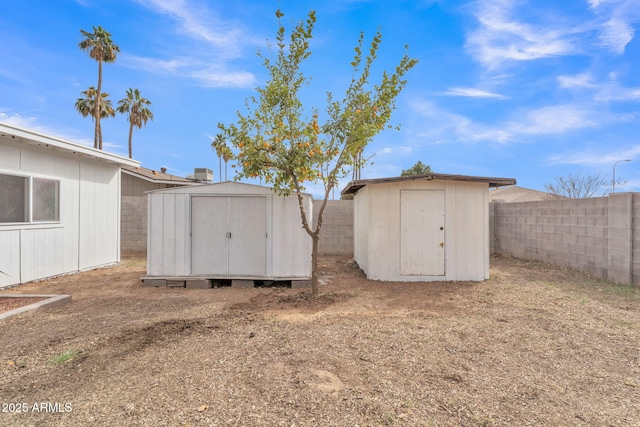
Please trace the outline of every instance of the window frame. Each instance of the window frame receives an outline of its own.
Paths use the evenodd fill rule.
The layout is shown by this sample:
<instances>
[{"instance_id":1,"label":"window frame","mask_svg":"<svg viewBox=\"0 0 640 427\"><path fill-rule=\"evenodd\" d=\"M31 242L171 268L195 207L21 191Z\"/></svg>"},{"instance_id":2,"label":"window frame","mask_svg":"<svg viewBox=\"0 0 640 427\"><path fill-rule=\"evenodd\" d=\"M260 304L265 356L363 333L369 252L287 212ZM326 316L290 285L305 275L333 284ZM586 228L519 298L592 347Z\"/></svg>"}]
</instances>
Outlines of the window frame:
<instances>
[{"instance_id":1,"label":"window frame","mask_svg":"<svg viewBox=\"0 0 640 427\"><path fill-rule=\"evenodd\" d=\"M62 193L63 183L61 179L39 174L30 174L19 171L15 171L0 169L0 175L4 175L13 177L26 178L27 182L25 199L26 209L26 214L27 221L5 222L0 222L0 226L4 229L28 226L37 226L34 228L41 228L39 226L45 226L53 224L61 224L62 211L63 211L61 199L62 199ZM56 188L56 201L57 219L34 220L33 210L34 202L34 198L33 183L34 179L38 179L55 182Z\"/></svg>"}]
</instances>

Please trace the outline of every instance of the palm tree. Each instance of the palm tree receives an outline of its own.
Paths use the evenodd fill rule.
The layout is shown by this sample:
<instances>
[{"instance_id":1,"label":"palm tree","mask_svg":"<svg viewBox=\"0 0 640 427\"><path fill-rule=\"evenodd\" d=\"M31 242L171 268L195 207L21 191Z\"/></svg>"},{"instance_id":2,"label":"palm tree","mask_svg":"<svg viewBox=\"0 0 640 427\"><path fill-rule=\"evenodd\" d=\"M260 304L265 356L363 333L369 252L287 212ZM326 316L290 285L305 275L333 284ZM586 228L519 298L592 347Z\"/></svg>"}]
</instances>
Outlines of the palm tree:
<instances>
[{"instance_id":1,"label":"palm tree","mask_svg":"<svg viewBox=\"0 0 640 427\"><path fill-rule=\"evenodd\" d=\"M225 144L224 147L222 154L222 157L225 163L225 181L227 181L227 165L228 161L234 158L233 154L230 148Z\"/></svg>"},{"instance_id":2,"label":"palm tree","mask_svg":"<svg viewBox=\"0 0 640 427\"><path fill-rule=\"evenodd\" d=\"M139 129L143 126L145 126L148 120L153 120L153 113L147 106L151 105L151 102L147 99L141 97L138 89L129 88L126 92L126 97L119 101L118 104L117 111L122 114L128 114L128 120L130 125L129 130L128 146L129 150L129 158L132 158L132 142L133 128L136 127Z\"/></svg>"},{"instance_id":3,"label":"palm tree","mask_svg":"<svg viewBox=\"0 0 640 427\"><path fill-rule=\"evenodd\" d=\"M101 94L102 84L102 66L103 62L111 63L115 61L119 48L111 39L111 34L105 30L101 26L93 27L93 33L82 30L80 30L83 38L79 44L79 48L88 53L90 57L98 62L98 81L96 90L97 94L95 98L97 101L94 106L92 116L95 120L94 148L102 149L102 135L100 123L101 115L101 102L102 98Z\"/></svg>"},{"instance_id":4,"label":"palm tree","mask_svg":"<svg viewBox=\"0 0 640 427\"><path fill-rule=\"evenodd\" d=\"M225 148L226 146L223 134L217 134L215 138L211 144L211 146L216 152L216 154L219 158L219 171L220 179L219 177L220 183L222 180L222 171L221 167L222 163L222 159L225 154ZM229 160L225 160L225 164Z\"/></svg>"},{"instance_id":5,"label":"palm tree","mask_svg":"<svg viewBox=\"0 0 640 427\"><path fill-rule=\"evenodd\" d=\"M91 116L93 121L95 117L94 113L96 106L97 90L92 86L82 93L85 97L78 98L75 104L76 110L84 117ZM100 95L101 102L100 103L100 118L115 117L115 112L112 106L111 100L108 99L109 94L103 91ZM98 148L98 147L94 140L94 148ZM100 125L97 129L101 131Z\"/></svg>"}]
</instances>

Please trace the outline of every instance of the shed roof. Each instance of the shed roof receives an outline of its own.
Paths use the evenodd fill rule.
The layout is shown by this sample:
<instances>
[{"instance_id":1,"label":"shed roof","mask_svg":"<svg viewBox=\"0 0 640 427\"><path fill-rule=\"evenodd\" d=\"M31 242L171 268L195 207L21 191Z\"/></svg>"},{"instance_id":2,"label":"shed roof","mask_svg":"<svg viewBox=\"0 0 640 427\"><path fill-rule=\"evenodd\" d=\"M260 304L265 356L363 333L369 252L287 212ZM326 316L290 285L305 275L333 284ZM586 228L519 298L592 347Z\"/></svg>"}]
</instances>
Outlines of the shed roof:
<instances>
[{"instance_id":1,"label":"shed roof","mask_svg":"<svg viewBox=\"0 0 640 427\"><path fill-rule=\"evenodd\" d=\"M471 182L488 183L490 187L496 187L516 184L516 179L512 178L506 178L484 177L435 173L430 173L426 174L421 174L395 177L360 180L351 181L347 185L341 192L342 195L347 194L355 194L362 188L370 184L377 184L403 181L422 180L449 180Z\"/></svg>"},{"instance_id":2,"label":"shed roof","mask_svg":"<svg viewBox=\"0 0 640 427\"><path fill-rule=\"evenodd\" d=\"M161 184L190 185L198 185L199 183L189 179L158 171L146 168L140 166L136 167L126 166L122 166L122 172L135 177L151 182Z\"/></svg>"},{"instance_id":3,"label":"shed roof","mask_svg":"<svg viewBox=\"0 0 640 427\"><path fill-rule=\"evenodd\" d=\"M5 123L0 123L0 137L7 140L33 146L43 147L50 150L68 153L86 158L94 159L110 163L135 167L139 166L140 162L125 157L90 147L74 142L57 137L51 136Z\"/></svg>"},{"instance_id":4,"label":"shed roof","mask_svg":"<svg viewBox=\"0 0 640 427\"><path fill-rule=\"evenodd\" d=\"M202 194L226 194L231 195L235 194L256 195L275 195L279 194L273 188L254 184L232 181L214 183L199 183L193 186L181 186L147 191L147 193ZM302 193L306 198L311 194ZM291 196L296 195L292 191Z\"/></svg>"}]
</instances>

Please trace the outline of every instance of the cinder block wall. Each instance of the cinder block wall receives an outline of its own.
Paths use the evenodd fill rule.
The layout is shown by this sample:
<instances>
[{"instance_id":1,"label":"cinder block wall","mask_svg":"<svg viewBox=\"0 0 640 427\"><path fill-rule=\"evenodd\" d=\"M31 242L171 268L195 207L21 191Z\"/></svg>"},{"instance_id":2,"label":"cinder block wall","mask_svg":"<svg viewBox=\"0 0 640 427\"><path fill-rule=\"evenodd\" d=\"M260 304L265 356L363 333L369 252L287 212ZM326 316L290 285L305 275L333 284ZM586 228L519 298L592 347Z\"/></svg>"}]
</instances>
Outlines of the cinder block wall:
<instances>
[{"instance_id":1,"label":"cinder block wall","mask_svg":"<svg viewBox=\"0 0 640 427\"><path fill-rule=\"evenodd\" d=\"M354 242L353 219L353 202L350 200L329 200L326 205L323 217L323 222L320 234L319 251L322 254L342 254L353 255ZM319 212L323 200L313 200L313 220L314 228L317 223Z\"/></svg>"},{"instance_id":2,"label":"cinder block wall","mask_svg":"<svg viewBox=\"0 0 640 427\"><path fill-rule=\"evenodd\" d=\"M519 203L494 203L490 204L491 246L492 253L505 254L524 259L538 260L567 267L599 277L616 281L620 283L640 283L640 223L640 198L637 193L619 193L607 197L584 199L574 199Z\"/></svg>"},{"instance_id":3,"label":"cinder block wall","mask_svg":"<svg viewBox=\"0 0 640 427\"><path fill-rule=\"evenodd\" d=\"M148 209L146 191L164 188L165 185L148 182L123 173L121 176L121 251L126 252L146 252L147 246L147 211Z\"/></svg>"}]
</instances>

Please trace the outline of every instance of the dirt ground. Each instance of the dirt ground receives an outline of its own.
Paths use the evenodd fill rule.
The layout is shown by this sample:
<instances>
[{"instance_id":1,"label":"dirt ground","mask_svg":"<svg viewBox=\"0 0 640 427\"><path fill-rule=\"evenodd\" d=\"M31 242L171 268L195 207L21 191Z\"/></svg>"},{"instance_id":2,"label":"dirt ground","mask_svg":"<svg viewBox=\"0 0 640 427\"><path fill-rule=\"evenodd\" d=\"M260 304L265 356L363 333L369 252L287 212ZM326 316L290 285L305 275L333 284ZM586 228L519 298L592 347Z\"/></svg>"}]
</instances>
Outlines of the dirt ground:
<instances>
[{"instance_id":1,"label":"dirt ground","mask_svg":"<svg viewBox=\"0 0 640 427\"><path fill-rule=\"evenodd\" d=\"M554 267L507 258L492 258L491 280L478 283L397 283L368 281L354 263L347 257L324 257L321 261L322 275L330 278L316 301L303 290L266 288L250 289L223 288L204 290L143 287L139 279L145 272L145 260L130 256L117 266L20 286L9 293L68 293L74 298L70 304L0 322L0 426L385 426L640 426L640 291ZM52 361L66 351L74 357L62 363Z\"/></svg>"}]
</instances>

